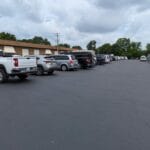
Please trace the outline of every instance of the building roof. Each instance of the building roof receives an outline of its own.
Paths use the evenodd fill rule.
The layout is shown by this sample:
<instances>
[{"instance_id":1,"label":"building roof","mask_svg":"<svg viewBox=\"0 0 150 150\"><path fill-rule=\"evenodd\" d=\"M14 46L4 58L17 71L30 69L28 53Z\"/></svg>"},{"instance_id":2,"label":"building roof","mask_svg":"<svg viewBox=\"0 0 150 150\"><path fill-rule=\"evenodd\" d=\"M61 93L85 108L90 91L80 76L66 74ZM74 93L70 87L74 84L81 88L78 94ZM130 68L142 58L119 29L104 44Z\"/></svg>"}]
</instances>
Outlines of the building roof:
<instances>
[{"instance_id":1,"label":"building roof","mask_svg":"<svg viewBox=\"0 0 150 150\"><path fill-rule=\"evenodd\" d=\"M0 45L5 46L11 46L18 47L31 48L44 49L57 50L57 47L56 46L52 46L41 44L36 44L24 42L15 41L5 40L1 40L0 38ZM73 49L61 47L60 46L58 50L61 51L72 51Z\"/></svg>"}]
</instances>

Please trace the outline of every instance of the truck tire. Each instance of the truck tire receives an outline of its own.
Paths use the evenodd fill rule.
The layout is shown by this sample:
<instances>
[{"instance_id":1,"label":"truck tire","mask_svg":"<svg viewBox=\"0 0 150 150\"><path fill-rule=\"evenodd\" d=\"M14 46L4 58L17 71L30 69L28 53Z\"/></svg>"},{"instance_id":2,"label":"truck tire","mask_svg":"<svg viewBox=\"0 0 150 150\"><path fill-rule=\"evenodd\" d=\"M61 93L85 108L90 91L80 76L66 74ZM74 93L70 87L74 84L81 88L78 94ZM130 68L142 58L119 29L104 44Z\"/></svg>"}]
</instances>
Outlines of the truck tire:
<instances>
[{"instance_id":1,"label":"truck tire","mask_svg":"<svg viewBox=\"0 0 150 150\"><path fill-rule=\"evenodd\" d=\"M36 75L40 76L44 74L44 72L43 68L40 66L37 67L37 71Z\"/></svg>"},{"instance_id":2,"label":"truck tire","mask_svg":"<svg viewBox=\"0 0 150 150\"><path fill-rule=\"evenodd\" d=\"M18 77L20 80L24 80L29 76L26 74L20 74L22 75L18 75Z\"/></svg>"},{"instance_id":3,"label":"truck tire","mask_svg":"<svg viewBox=\"0 0 150 150\"><path fill-rule=\"evenodd\" d=\"M0 69L0 83L3 83L7 81L8 80L8 76L4 69Z\"/></svg>"},{"instance_id":4,"label":"truck tire","mask_svg":"<svg viewBox=\"0 0 150 150\"><path fill-rule=\"evenodd\" d=\"M68 71L68 67L66 65L62 65L61 67L61 71Z\"/></svg>"}]
</instances>

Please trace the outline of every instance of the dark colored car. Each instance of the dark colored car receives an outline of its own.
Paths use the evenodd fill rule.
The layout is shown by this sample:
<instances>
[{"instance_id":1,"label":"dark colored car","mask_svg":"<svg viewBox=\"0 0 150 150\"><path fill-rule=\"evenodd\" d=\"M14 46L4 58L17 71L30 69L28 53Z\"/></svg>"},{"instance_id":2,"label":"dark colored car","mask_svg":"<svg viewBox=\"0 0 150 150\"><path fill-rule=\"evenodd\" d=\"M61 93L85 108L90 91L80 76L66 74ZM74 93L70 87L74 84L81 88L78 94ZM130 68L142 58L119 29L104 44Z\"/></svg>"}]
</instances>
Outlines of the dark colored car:
<instances>
[{"instance_id":1,"label":"dark colored car","mask_svg":"<svg viewBox=\"0 0 150 150\"><path fill-rule=\"evenodd\" d=\"M92 54L91 52L83 51L79 52L79 51L75 52L69 52L69 54L74 55L76 59L77 59L79 64L81 68L85 68L84 69L93 67L95 64L95 59Z\"/></svg>"},{"instance_id":2,"label":"dark colored car","mask_svg":"<svg viewBox=\"0 0 150 150\"><path fill-rule=\"evenodd\" d=\"M98 54L96 55L97 61L97 65L101 65L105 64L105 55L103 54Z\"/></svg>"}]
</instances>

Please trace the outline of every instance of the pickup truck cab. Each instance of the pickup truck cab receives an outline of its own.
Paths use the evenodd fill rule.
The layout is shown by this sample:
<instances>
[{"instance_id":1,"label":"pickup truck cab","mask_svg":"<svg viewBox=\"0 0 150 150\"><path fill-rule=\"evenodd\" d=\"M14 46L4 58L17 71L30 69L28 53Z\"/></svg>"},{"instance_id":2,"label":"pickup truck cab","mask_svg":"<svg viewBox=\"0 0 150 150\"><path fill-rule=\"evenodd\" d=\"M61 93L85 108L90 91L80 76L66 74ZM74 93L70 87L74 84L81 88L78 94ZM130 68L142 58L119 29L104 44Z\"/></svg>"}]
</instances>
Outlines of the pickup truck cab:
<instances>
[{"instance_id":1,"label":"pickup truck cab","mask_svg":"<svg viewBox=\"0 0 150 150\"><path fill-rule=\"evenodd\" d=\"M6 82L9 78L9 77L14 76L12 77L17 76L22 80L26 79L28 76L28 75L37 71L37 67L36 60L35 58L29 58L17 55L11 54L4 54L3 51L0 51L0 83Z\"/></svg>"}]
</instances>

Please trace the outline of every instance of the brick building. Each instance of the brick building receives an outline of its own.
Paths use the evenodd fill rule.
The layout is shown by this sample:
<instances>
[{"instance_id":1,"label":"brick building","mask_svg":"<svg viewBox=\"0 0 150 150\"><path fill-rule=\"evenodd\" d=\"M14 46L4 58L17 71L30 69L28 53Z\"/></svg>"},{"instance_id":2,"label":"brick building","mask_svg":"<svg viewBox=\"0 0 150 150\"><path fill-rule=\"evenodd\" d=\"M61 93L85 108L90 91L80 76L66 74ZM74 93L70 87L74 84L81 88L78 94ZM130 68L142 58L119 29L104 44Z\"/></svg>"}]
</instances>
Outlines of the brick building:
<instances>
[{"instance_id":1,"label":"brick building","mask_svg":"<svg viewBox=\"0 0 150 150\"><path fill-rule=\"evenodd\" d=\"M23 42L14 41L4 40L0 40L0 49L4 51L5 52L13 52L13 51L17 53L15 54L22 55L35 55L42 54L40 55L45 54L58 54L60 52L68 51L72 51L73 49L66 48L60 47L59 46L58 50L56 46L52 46L40 44L36 44Z\"/></svg>"}]
</instances>

